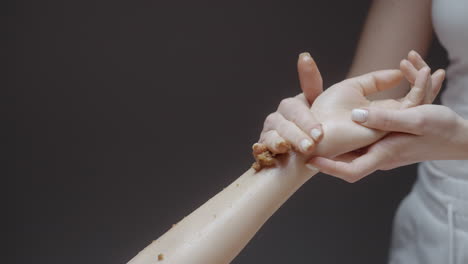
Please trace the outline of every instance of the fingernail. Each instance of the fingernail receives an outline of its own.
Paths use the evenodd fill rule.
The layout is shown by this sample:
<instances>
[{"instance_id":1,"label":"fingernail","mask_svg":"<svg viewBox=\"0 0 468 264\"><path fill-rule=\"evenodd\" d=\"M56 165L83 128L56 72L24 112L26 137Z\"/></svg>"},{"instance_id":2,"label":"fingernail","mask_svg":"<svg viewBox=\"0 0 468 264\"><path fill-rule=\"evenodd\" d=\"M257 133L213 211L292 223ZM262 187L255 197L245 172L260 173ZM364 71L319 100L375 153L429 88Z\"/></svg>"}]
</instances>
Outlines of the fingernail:
<instances>
[{"instance_id":1,"label":"fingernail","mask_svg":"<svg viewBox=\"0 0 468 264\"><path fill-rule=\"evenodd\" d=\"M319 170L319 169L310 164L307 163L305 166L310 170L313 171L318 172Z\"/></svg>"},{"instance_id":2,"label":"fingernail","mask_svg":"<svg viewBox=\"0 0 468 264\"><path fill-rule=\"evenodd\" d=\"M360 122L366 122L368 117L368 111L363 109L354 109L352 110L352 114L351 116L353 121Z\"/></svg>"},{"instance_id":3,"label":"fingernail","mask_svg":"<svg viewBox=\"0 0 468 264\"><path fill-rule=\"evenodd\" d=\"M258 143L254 143L252 147L253 150L255 150L261 145Z\"/></svg>"},{"instance_id":4,"label":"fingernail","mask_svg":"<svg viewBox=\"0 0 468 264\"><path fill-rule=\"evenodd\" d=\"M281 152L283 152L289 150L290 146L286 141L279 141L281 142L277 142L275 147L277 147L275 148Z\"/></svg>"},{"instance_id":5,"label":"fingernail","mask_svg":"<svg viewBox=\"0 0 468 264\"><path fill-rule=\"evenodd\" d=\"M262 144L259 143L255 143L252 147L254 153L260 153L267 150L266 146Z\"/></svg>"},{"instance_id":6,"label":"fingernail","mask_svg":"<svg viewBox=\"0 0 468 264\"><path fill-rule=\"evenodd\" d=\"M322 131L321 130L317 128L313 128L310 133L312 138L316 141L319 139L322 134Z\"/></svg>"},{"instance_id":7,"label":"fingernail","mask_svg":"<svg viewBox=\"0 0 468 264\"><path fill-rule=\"evenodd\" d=\"M312 59L310 53L306 52L304 52L300 54L299 57L303 60L307 62L311 60Z\"/></svg>"},{"instance_id":8,"label":"fingernail","mask_svg":"<svg viewBox=\"0 0 468 264\"><path fill-rule=\"evenodd\" d=\"M307 152L312 145L312 142L311 141L307 139L303 139L300 143L301 149L305 152Z\"/></svg>"}]
</instances>

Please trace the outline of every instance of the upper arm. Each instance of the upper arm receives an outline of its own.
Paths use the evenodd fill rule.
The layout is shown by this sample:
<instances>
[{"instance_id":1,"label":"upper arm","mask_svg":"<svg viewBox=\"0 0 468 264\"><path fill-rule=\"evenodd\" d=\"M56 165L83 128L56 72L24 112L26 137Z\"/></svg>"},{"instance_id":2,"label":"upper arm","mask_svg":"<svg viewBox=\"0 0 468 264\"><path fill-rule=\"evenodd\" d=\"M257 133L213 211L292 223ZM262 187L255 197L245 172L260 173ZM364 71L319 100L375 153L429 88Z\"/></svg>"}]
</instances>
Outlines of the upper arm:
<instances>
[{"instance_id":1,"label":"upper arm","mask_svg":"<svg viewBox=\"0 0 468 264\"><path fill-rule=\"evenodd\" d=\"M429 48L432 36L431 9L431 0L374 0L369 12L358 46L352 66L349 73L350 77L377 70L384 69L399 68L399 62L406 57L409 51L413 49L424 56L427 52ZM406 85L377 94L379 98L395 98L400 97L407 92L407 85Z\"/></svg>"}]
</instances>

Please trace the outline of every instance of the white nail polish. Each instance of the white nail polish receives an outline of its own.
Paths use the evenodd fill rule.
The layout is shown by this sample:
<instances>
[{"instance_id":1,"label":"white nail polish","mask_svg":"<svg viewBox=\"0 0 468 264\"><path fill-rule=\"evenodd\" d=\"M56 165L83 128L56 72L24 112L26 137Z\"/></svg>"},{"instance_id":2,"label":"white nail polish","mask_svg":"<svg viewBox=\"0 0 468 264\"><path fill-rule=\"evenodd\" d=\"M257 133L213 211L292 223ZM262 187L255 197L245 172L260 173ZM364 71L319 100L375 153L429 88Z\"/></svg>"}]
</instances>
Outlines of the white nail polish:
<instances>
[{"instance_id":1,"label":"white nail polish","mask_svg":"<svg viewBox=\"0 0 468 264\"><path fill-rule=\"evenodd\" d=\"M368 115L368 111L363 109L353 109L352 112L351 116L353 121L360 122L366 122L367 120Z\"/></svg>"},{"instance_id":2,"label":"white nail polish","mask_svg":"<svg viewBox=\"0 0 468 264\"><path fill-rule=\"evenodd\" d=\"M315 128L313 129L312 129L310 133L312 138L316 141L319 139L322 133L320 129Z\"/></svg>"},{"instance_id":3,"label":"white nail polish","mask_svg":"<svg viewBox=\"0 0 468 264\"><path fill-rule=\"evenodd\" d=\"M300 56L302 59L303 60L307 62L311 60L312 59L310 53L306 52L304 52L300 54Z\"/></svg>"},{"instance_id":4,"label":"white nail polish","mask_svg":"<svg viewBox=\"0 0 468 264\"><path fill-rule=\"evenodd\" d=\"M310 170L316 172L320 171L319 170L319 169L310 164L306 164L305 166Z\"/></svg>"},{"instance_id":5,"label":"white nail polish","mask_svg":"<svg viewBox=\"0 0 468 264\"><path fill-rule=\"evenodd\" d=\"M307 139L303 139L300 143L301 148L304 152L308 151L309 147L312 146L312 142L311 141Z\"/></svg>"}]
</instances>

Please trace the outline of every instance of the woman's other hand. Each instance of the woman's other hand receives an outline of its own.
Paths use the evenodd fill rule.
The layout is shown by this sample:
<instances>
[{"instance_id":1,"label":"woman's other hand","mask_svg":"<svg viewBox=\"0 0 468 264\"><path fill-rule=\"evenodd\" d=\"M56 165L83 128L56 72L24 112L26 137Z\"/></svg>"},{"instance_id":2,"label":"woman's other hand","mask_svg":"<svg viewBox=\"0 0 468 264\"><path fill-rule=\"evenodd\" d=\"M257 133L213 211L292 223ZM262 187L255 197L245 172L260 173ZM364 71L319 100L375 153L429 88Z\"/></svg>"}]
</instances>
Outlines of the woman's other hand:
<instances>
[{"instance_id":1,"label":"woman's other hand","mask_svg":"<svg viewBox=\"0 0 468 264\"><path fill-rule=\"evenodd\" d=\"M288 152L291 148L305 154L310 153L321 137L322 133L322 129L320 124L315 118L310 109L311 103L321 94L323 90L322 78L315 62L309 54L305 52L299 55L297 66L302 93L294 97L283 99L280 104L276 112L270 114L265 120L263 130L260 136L259 143L265 145L273 154L279 154ZM262 149L258 145L254 145L254 152L256 148Z\"/></svg>"},{"instance_id":2,"label":"woman's other hand","mask_svg":"<svg viewBox=\"0 0 468 264\"><path fill-rule=\"evenodd\" d=\"M386 170L405 165L425 160L458 159L466 159L468 155L468 127L467 122L450 109L444 106L432 105L427 105L433 101L439 91L444 75L444 71L440 70L431 75L432 86L425 95L423 101L424 105L406 109L397 109L391 110L373 106L366 109L354 109L351 118L357 123L363 126L391 133L381 140L363 150L348 153L342 157L331 159L320 157L313 158L308 162L313 166L318 168L323 172L338 177L350 182L354 182L379 169ZM415 77L418 73L417 70L427 66L420 56L413 51L409 53L408 60L402 60L401 66L404 70L405 75L410 82L418 86L418 82Z\"/></svg>"},{"instance_id":3,"label":"woman's other hand","mask_svg":"<svg viewBox=\"0 0 468 264\"><path fill-rule=\"evenodd\" d=\"M348 154L346 159L351 161L329 159L321 157L313 157L308 163L324 173L338 177L350 182L354 182L377 170L386 170L426 160L457 160L468 159L468 122L447 107L438 105L423 105L403 110L390 110L378 108L358 109L365 112L360 114L356 121L365 127L387 131L393 131L386 137L362 151Z\"/></svg>"},{"instance_id":4,"label":"woman's other hand","mask_svg":"<svg viewBox=\"0 0 468 264\"><path fill-rule=\"evenodd\" d=\"M367 128L357 124L349 119L352 109L364 107L381 107L387 109L400 109L418 105L423 103L428 93L441 84L443 79L435 78L434 83L430 77L430 70L427 66L419 70L402 66L401 70L385 70L373 72L345 80L332 86L315 99L310 109L307 108L308 101L299 97L282 100L277 112L268 116L265 122L260 142L266 145L275 154L287 152L292 144L294 149L308 155L315 155L329 157L334 157L369 145L384 137L388 132ZM371 101L366 97L372 94L389 89L399 84L404 75L409 77L410 82L414 80L415 85L405 97L395 100L391 99ZM302 64L299 58L299 67L301 84L304 94L308 94L304 88L308 86L310 90L316 89L313 97L317 96L317 86L307 85L313 80L318 80L321 86L321 78L315 63ZM307 134L313 134L314 128L318 129L320 121L323 133L318 133L319 144L313 144L312 137ZM301 64L310 67L308 71L301 71ZM413 76L414 72L419 78Z\"/></svg>"},{"instance_id":5,"label":"woman's other hand","mask_svg":"<svg viewBox=\"0 0 468 264\"><path fill-rule=\"evenodd\" d=\"M312 153L317 156L330 157L336 157L369 145L384 137L389 132L365 127L357 124L350 119L352 109L366 107L376 107L386 109L404 109L431 102L435 97L440 89L445 75L443 70L438 70L431 77L429 68L415 52L410 52L408 59L401 62L400 70L386 70L373 72L345 80L330 87L315 100L311 108L316 120L321 122L323 130L323 138ZM367 96L395 87L402 80L402 72L412 86L407 95L399 99L369 100ZM348 160L349 154L339 158Z\"/></svg>"}]
</instances>

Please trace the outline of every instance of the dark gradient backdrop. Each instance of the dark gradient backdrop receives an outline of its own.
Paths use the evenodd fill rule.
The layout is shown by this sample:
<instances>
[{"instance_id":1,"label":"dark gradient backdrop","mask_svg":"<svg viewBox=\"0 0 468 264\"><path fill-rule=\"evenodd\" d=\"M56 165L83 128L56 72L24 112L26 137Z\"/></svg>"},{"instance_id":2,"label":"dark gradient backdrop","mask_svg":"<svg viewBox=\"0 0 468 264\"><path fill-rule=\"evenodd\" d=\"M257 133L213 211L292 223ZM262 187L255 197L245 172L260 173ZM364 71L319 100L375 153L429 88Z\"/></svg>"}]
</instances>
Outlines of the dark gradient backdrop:
<instances>
[{"instance_id":1,"label":"dark gradient backdrop","mask_svg":"<svg viewBox=\"0 0 468 264\"><path fill-rule=\"evenodd\" d=\"M299 93L295 66L298 53L308 50L315 58L328 86L344 78L351 61L356 44L370 1L160 1L115 1L9 1L2 10L2 34L6 39L3 60L6 64L5 124L14 130L7 139L15 148L9 153L8 174L2 176L6 179L8 224L7 229L8 263L48 264L53 263L125 263L153 240L244 172L251 164L250 146L257 140L264 118L275 109L281 99ZM379 172L355 184L349 184L325 175L316 176L296 193L260 231L233 263L384 263L387 257L393 215L399 202L410 189L415 177L415 166L387 172ZM430 54L433 67L445 64L444 52L437 43Z\"/></svg>"}]
</instances>

